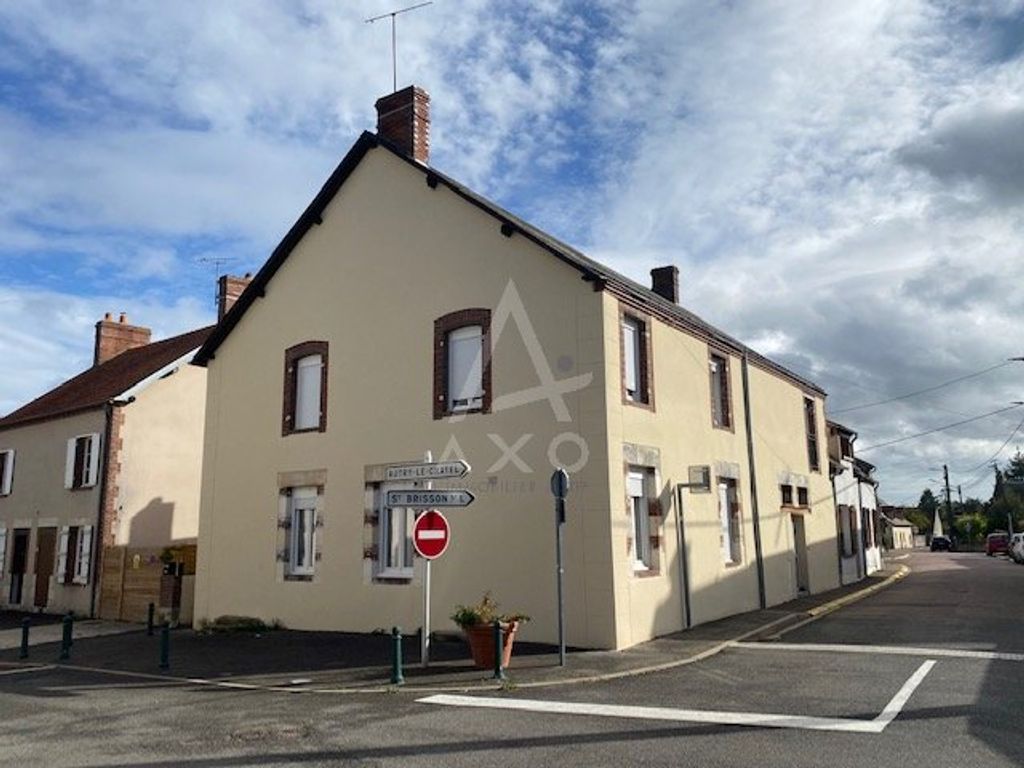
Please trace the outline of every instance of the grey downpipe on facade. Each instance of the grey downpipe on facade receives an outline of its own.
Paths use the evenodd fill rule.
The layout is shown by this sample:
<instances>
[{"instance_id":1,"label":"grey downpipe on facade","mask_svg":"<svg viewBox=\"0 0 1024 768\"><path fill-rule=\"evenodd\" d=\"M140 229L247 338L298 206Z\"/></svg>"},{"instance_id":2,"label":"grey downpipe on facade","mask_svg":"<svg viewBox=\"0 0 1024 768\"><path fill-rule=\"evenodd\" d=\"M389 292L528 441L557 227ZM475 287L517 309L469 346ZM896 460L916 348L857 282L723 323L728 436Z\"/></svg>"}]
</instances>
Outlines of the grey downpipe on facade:
<instances>
[{"instance_id":1,"label":"grey downpipe on facade","mask_svg":"<svg viewBox=\"0 0 1024 768\"><path fill-rule=\"evenodd\" d=\"M860 567L861 578L866 578L867 574L866 549L867 549L867 533L864 527L864 512L862 490L860 479L856 475L856 468L853 471L853 478L857 485L858 507L858 518L857 523L860 530L858 537L860 544L860 554L858 560Z\"/></svg>"},{"instance_id":2,"label":"grey downpipe on facade","mask_svg":"<svg viewBox=\"0 0 1024 768\"><path fill-rule=\"evenodd\" d=\"M841 528L842 524L841 517L842 514L839 508L836 490L835 477L831 475L830 469L830 482L832 487L833 505L835 510L837 559L839 578L839 585L843 586L843 545L841 539Z\"/></svg>"},{"instance_id":3,"label":"grey downpipe on facade","mask_svg":"<svg viewBox=\"0 0 1024 768\"><path fill-rule=\"evenodd\" d=\"M745 352L741 359L741 366L747 449L751 497L751 510L754 534L755 552L758 582L759 604L762 610L767 607L766 599L764 567L760 527L753 430L750 402L748 363L748 358Z\"/></svg>"},{"instance_id":4,"label":"grey downpipe on facade","mask_svg":"<svg viewBox=\"0 0 1024 768\"><path fill-rule=\"evenodd\" d=\"M103 563L103 516L104 504L108 490L108 468L112 453L111 438L113 421L114 401L108 401L105 407L105 431L103 437L103 462L101 468L101 477L97 517L93 545L92 562L90 566L91 588L89 618L96 618L97 587L101 579L101 570Z\"/></svg>"},{"instance_id":5,"label":"grey downpipe on facade","mask_svg":"<svg viewBox=\"0 0 1024 768\"><path fill-rule=\"evenodd\" d=\"M686 547L683 508L683 492L684 484L677 484L675 488L677 519L677 545L679 553L679 578L681 594L682 610L682 615L684 623L684 629L689 629L692 625L689 585L688 563Z\"/></svg>"}]
</instances>

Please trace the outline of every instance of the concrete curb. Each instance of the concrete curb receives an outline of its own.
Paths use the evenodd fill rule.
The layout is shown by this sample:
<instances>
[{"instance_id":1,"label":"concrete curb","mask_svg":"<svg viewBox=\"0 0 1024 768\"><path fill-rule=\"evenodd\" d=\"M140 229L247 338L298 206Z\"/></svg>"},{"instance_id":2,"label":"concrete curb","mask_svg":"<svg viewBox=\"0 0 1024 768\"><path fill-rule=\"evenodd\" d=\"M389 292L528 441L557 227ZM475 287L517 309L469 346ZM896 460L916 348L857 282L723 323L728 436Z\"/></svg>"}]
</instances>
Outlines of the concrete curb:
<instances>
[{"instance_id":1,"label":"concrete curb","mask_svg":"<svg viewBox=\"0 0 1024 768\"><path fill-rule=\"evenodd\" d=\"M602 682L655 673L688 665L711 657L748 639L765 633L801 615L801 613L791 613L717 643L704 650L680 659L636 668L566 679L548 680L517 683L513 680L502 682L480 682L468 684L435 685L408 683L401 686L386 684L340 687L301 687L181 677L171 675L108 669L66 664L45 665L47 670L53 668L148 680L173 685L199 685L246 691L262 691L295 694L356 694L409 693L416 694L533 689ZM865 598L905 578L911 572L907 566L900 566L897 572L878 583L815 607L803 613L807 617L769 637L776 638L821 618L841 608Z\"/></svg>"},{"instance_id":2,"label":"concrete curb","mask_svg":"<svg viewBox=\"0 0 1024 768\"><path fill-rule=\"evenodd\" d=\"M777 639L788 633L814 622L848 605L855 603L880 591L903 579L911 572L910 568L904 565L900 565L895 573L878 583L823 604L807 611L807 618L781 630L772 637Z\"/></svg>"}]
</instances>

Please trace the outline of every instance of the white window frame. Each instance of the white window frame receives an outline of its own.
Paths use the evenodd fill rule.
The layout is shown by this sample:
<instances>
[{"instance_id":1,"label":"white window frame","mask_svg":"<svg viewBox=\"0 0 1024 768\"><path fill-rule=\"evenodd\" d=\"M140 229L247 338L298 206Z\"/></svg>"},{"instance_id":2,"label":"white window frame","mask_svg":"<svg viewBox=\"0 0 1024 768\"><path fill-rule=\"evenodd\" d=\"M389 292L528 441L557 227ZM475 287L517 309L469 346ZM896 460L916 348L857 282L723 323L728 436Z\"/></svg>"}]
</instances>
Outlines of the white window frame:
<instances>
[{"instance_id":1,"label":"white window frame","mask_svg":"<svg viewBox=\"0 0 1024 768\"><path fill-rule=\"evenodd\" d=\"M629 500L631 535L634 541L631 567L634 572L651 570L653 566L652 548L650 539L649 488L648 473L641 468L629 468L626 478L627 496Z\"/></svg>"},{"instance_id":2,"label":"white window frame","mask_svg":"<svg viewBox=\"0 0 1024 768\"><path fill-rule=\"evenodd\" d=\"M0 581L2 581L5 575L6 571L7 534L7 528L0 526Z\"/></svg>"},{"instance_id":3,"label":"white window frame","mask_svg":"<svg viewBox=\"0 0 1024 768\"><path fill-rule=\"evenodd\" d=\"M15 458L15 451L12 449L0 450L0 455L4 456L3 469L0 475L0 496L6 496L11 494L13 482L13 477Z\"/></svg>"},{"instance_id":4,"label":"white window frame","mask_svg":"<svg viewBox=\"0 0 1024 768\"><path fill-rule=\"evenodd\" d=\"M90 575L93 539L93 525L88 525L78 526L76 545L77 547L75 569L72 579L72 583L82 585L88 584Z\"/></svg>"},{"instance_id":5,"label":"white window frame","mask_svg":"<svg viewBox=\"0 0 1024 768\"><path fill-rule=\"evenodd\" d=\"M292 489L288 501L289 524L287 573L292 576L313 576L315 572L319 499L318 489L314 487L297 487ZM306 556L305 561L299 562L300 544L304 545Z\"/></svg>"},{"instance_id":6,"label":"white window frame","mask_svg":"<svg viewBox=\"0 0 1024 768\"><path fill-rule=\"evenodd\" d=\"M446 405L449 412L459 412L477 410L483 407L484 385L483 356L484 328L480 325L466 325L447 332L445 343L447 352L446 373ZM457 355L455 351L458 346L476 341L476 350L468 370L463 378L465 384L460 391L456 384L461 379L455 369Z\"/></svg>"},{"instance_id":7,"label":"white window frame","mask_svg":"<svg viewBox=\"0 0 1024 768\"><path fill-rule=\"evenodd\" d=\"M89 433L69 438L67 442L65 474L65 488L71 490L95 487L98 481L99 475L100 452L101 442L99 433ZM76 484L79 479L75 477L75 457L78 441L83 439L87 440L85 458L83 462L83 472L80 483Z\"/></svg>"},{"instance_id":8,"label":"white window frame","mask_svg":"<svg viewBox=\"0 0 1024 768\"><path fill-rule=\"evenodd\" d=\"M631 402L641 402L642 396L640 389L643 378L640 368L641 358L641 350L640 345L644 343L639 320L625 315L621 321L622 331L622 351L624 371L623 376L623 383L627 399Z\"/></svg>"},{"instance_id":9,"label":"white window frame","mask_svg":"<svg viewBox=\"0 0 1024 768\"><path fill-rule=\"evenodd\" d=\"M378 529L379 533L378 550L379 555L377 576L383 578L412 579L414 572L415 553L412 543L412 531L415 518L415 509L402 507L389 508L385 502L388 490L400 487L392 484L382 484L378 490ZM400 527L404 519L405 539L402 546L397 549L397 562L393 562L391 557L392 543L392 521L396 518L402 518L397 522Z\"/></svg>"},{"instance_id":10,"label":"white window frame","mask_svg":"<svg viewBox=\"0 0 1024 768\"><path fill-rule=\"evenodd\" d=\"M323 354L316 353L299 358L295 363L295 392L293 422L293 430L298 431L319 429L321 421ZM304 394L303 382L305 381L310 385L310 392L307 398Z\"/></svg>"},{"instance_id":11,"label":"white window frame","mask_svg":"<svg viewBox=\"0 0 1024 768\"><path fill-rule=\"evenodd\" d=\"M720 540L723 563L727 566L734 566L743 563L743 528L741 516L737 510L733 510L734 505L738 508L738 483L727 478L721 478L718 484L718 498L720 521ZM734 522L736 527L736 536L732 535ZM734 498L730 499L730 488L734 489L731 494ZM732 548L735 542L737 549Z\"/></svg>"}]
</instances>

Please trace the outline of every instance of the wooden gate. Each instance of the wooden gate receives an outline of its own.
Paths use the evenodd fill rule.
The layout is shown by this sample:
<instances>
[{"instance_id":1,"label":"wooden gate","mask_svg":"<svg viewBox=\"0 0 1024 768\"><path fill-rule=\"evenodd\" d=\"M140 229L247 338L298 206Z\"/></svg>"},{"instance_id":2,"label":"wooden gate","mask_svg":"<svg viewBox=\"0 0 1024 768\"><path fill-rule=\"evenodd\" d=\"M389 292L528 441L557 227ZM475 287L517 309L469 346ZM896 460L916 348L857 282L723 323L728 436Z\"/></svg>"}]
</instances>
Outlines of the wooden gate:
<instances>
[{"instance_id":1,"label":"wooden gate","mask_svg":"<svg viewBox=\"0 0 1024 768\"><path fill-rule=\"evenodd\" d=\"M147 620L149 602L159 605L161 579L164 564L160 561L161 548L129 548L122 546L104 547L102 576L101 577L99 614L102 619L142 622Z\"/></svg>"}]
</instances>

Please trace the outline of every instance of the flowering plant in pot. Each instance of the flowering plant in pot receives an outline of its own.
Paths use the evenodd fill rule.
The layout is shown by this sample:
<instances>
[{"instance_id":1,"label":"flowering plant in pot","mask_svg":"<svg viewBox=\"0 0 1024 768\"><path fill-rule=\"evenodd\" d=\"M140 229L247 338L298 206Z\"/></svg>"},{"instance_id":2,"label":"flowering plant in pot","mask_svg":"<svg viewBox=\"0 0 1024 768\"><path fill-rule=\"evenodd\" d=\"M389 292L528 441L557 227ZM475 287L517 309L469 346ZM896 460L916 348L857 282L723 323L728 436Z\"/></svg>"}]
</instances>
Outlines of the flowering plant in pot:
<instances>
[{"instance_id":1,"label":"flowering plant in pot","mask_svg":"<svg viewBox=\"0 0 1024 768\"><path fill-rule=\"evenodd\" d=\"M500 613L496 602L489 591L484 593L480 602L470 606L458 605L451 618L463 631L469 644L474 663L478 668L489 669L494 667L494 622L499 621L502 634L502 667L509 667L515 635L521 623L529 620L530 617L522 613Z\"/></svg>"}]
</instances>

